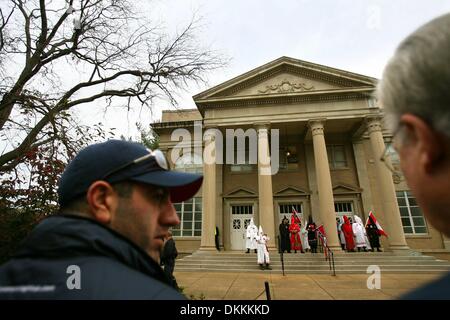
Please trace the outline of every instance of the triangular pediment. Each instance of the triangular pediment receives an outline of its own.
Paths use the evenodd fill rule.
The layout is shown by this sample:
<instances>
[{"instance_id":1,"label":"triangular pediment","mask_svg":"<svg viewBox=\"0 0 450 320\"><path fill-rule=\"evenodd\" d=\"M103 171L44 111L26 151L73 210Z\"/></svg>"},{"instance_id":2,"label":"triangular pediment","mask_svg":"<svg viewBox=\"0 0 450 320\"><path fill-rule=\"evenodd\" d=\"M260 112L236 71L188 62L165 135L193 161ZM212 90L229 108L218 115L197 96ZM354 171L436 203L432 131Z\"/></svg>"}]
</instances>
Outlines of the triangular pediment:
<instances>
[{"instance_id":1,"label":"triangular pediment","mask_svg":"<svg viewBox=\"0 0 450 320\"><path fill-rule=\"evenodd\" d=\"M310 193L307 191L296 187L290 186L289 186L281 189L276 192L275 192L274 196L278 197L279 196L308 196Z\"/></svg>"},{"instance_id":2,"label":"triangular pediment","mask_svg":"<svg viewBox=\"0 0 450 320\"><path fill-rule=\"evenodd\" d=\"M282 95L291 94L348 90L354 88L375 88L377 79L313 63L287 57L282 57L203 92L193 97L195 102L199 102L211 99L245 97L271 95Z\"/></svg>"},{"instance_id":3,"label":"triangular pediment","mask_svg":"<svg viewBox=\"0 0 450 320\"><path fill-rule=\"evenodd\" d=\"M337 184L333 186L333 194L352 194L359 193L363 190L360 188L348 185L342 184Z\"/></svg>"},{"instance_id":4,"label":"triangular pediment","mask_svg":"<svg viewBox=\"0 0 450 320\"><path fill-rule=\"evenodd\" d=\"M226 194L225 193L224 197L231 198L240 198L253 197L257 197L257 194L253 191L249 189L240 187L232 190Z\"/></svg>"}]
</instances>

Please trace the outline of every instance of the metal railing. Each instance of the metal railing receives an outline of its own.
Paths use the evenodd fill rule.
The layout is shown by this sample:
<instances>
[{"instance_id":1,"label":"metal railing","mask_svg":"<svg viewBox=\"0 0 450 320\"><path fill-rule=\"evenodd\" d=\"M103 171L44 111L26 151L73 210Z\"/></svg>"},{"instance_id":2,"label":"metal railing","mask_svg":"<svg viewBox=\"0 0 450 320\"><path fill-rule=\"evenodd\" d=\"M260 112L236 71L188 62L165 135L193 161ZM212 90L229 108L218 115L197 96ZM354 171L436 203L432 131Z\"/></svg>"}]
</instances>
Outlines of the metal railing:
<instances>
[{"instance_id":1,"label":"metal railing","mask_svg":"<svg viewBox=\"0 0 450 320\"><path fill-rule=\"evenodd\" d=\"M325 256L325 260L329 262L329 268L332 273L332 276L336 276L335 266L334 257L333 251L329 248L326 241L326 237L319 231L317 229L317 234L321 244L320 245L321 251L324 252Z\"/></svg>"}]
</instances>

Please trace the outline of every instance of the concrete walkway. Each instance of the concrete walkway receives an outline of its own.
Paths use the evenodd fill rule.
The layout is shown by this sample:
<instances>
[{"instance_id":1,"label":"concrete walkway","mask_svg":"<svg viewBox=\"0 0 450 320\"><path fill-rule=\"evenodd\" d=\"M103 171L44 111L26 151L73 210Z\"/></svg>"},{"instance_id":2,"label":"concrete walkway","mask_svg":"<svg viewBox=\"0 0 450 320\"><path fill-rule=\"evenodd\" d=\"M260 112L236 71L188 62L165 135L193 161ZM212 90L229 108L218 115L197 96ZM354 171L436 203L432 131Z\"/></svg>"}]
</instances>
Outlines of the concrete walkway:
<instances>
[{"instance_id":1,"label":"concrete walkway","mask_svg":"<svg viewBox=\"0 0 450 320\"><path fill-rule=\"evenodd\" d=\"M269 281L272 300L383 300L394 299L406 292L442 275L438 273L424 274L381 274L381 288L371 290L367 288L367 280L370 274L340 275L334 276L312 274L308 275L298 274L288 274L284 276L277 272L266 271L257 273L230 273L208 272L174 272L178 285L184 288L184 294L189 298L192 294L194 299L199 299L201 295L207 300L266 300L264 281Z\"/></svg>"}]
</instances>

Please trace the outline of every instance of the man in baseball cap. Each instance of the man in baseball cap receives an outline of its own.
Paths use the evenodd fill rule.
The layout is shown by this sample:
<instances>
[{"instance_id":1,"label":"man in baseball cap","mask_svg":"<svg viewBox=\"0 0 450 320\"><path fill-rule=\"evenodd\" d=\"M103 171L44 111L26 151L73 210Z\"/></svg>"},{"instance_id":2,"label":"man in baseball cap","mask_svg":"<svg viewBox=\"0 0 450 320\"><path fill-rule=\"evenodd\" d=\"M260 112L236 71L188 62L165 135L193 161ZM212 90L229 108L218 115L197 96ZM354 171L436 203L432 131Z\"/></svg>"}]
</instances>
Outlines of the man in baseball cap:
<instances>
[{"instance_id":1,"label":"man in baseball cap","mask_svg":"<svg viewBox=\"0 0 450 320\"><path fill-rule=\"evenodd\" d=\"M89 146L79 152L66 168L60 180L58 189L60 213L44 220L33 230L13 259L0 268L0 286L7 286L13 289L7 291L6 297L31 299L35 298L88 299L179 299L184 297L170 286L171 282L165 275L159 265L161 249L171 226L179 225L180 221L172 203L188 200L198 192L203 180L202 175L171 171L167 160L160 150L150 150L139 144L120 140L111 140ZM27 287L39 288L41 286L49 290L26 290ZM5 297L1 292L0 298Z\"/></svg>"}]
</instances>

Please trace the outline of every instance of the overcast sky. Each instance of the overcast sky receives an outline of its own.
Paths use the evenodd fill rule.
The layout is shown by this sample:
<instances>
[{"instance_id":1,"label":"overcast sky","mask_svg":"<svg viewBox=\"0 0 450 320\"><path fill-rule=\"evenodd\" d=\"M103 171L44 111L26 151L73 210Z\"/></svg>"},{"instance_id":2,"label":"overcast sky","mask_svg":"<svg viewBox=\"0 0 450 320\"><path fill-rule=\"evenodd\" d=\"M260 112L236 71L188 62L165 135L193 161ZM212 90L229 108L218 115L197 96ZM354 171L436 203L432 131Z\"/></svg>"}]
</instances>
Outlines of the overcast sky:
<instances>
[{"instance_id":1,"label":"overcast sky","mask_svg":"<svg viewBox=\"0 0 450 320\"><path fill-rule=\"evenodd\" d=\"M231 60L228 66L221 70L209 75L209 86L187 88L187 92L181 95L179 102L179 108L195 108L192 96L206 89L282 56L290 57L379 78L386 63L401 40L419 26L435 17L450 11L450 0L444 0L363 0L188 0L154 0L138 2L143 6L143 11L164 21L169 29L174 30L180 29L188 23L194 13L202 17L204 28L197 38L201 43L221 52ZM171 108L167 103L161 102L154 108L155 112L128 113L120 110L104 114L100 111L89 118L105 122L108 126L117 128L117 133L132 136L136 134L134 122L139 121L145 124L161 119L161 109Z\"/></svg>"}]
</instances>

